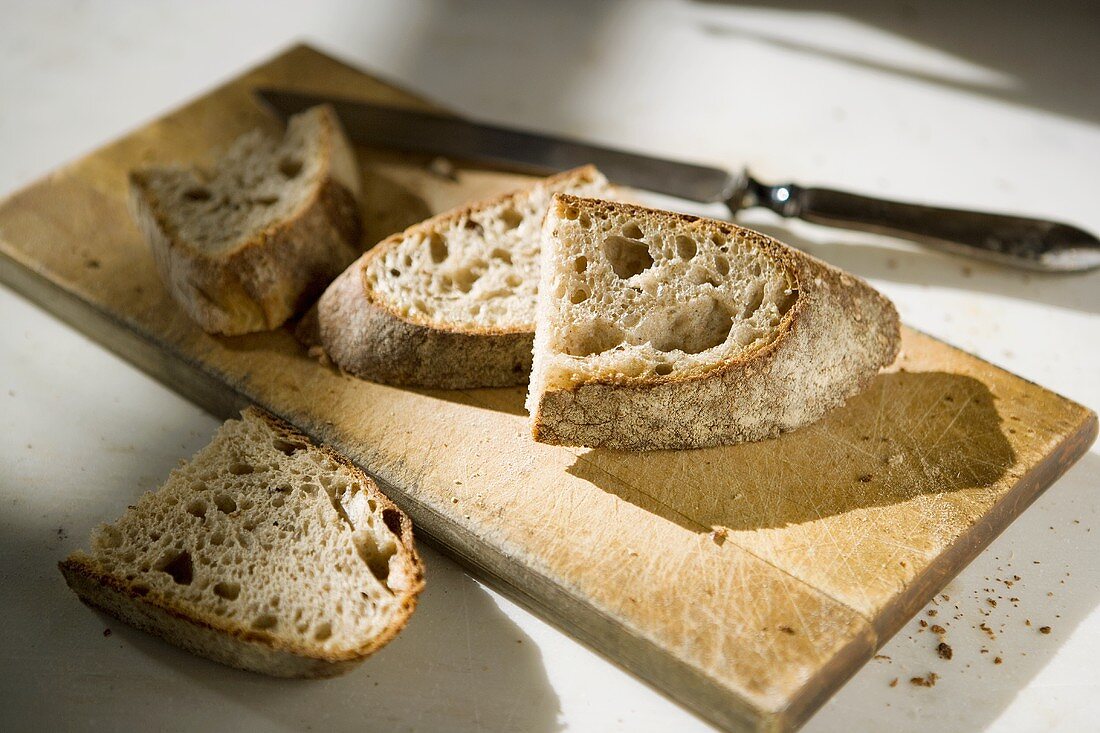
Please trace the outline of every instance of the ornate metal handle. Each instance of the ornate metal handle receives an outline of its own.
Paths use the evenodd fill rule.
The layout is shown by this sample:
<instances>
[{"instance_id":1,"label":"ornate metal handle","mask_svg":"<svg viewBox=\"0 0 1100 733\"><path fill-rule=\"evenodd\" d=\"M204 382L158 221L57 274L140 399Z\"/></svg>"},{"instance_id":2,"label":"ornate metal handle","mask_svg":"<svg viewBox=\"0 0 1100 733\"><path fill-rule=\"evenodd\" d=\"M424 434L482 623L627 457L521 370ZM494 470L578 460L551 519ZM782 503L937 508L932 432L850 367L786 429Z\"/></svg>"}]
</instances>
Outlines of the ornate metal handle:
<instances>
[{"instance_id":1,"label":"ornate metal handle","mask_svg":"<svg viewBox=\"0 0 1100 733\"><path fill-rule=\"evenodd\" d=\"M746 176L745 187L739 194L740 201L730 200L730 208L734 211L745 206L764 206L785 217L795 217L822 225L880 233L902 238L935 248L1028 269L1057 272L1076 272L1100 267L1100 241L1095 236L1068 224L1009 215L969 211L896 202L824 188L803 188L793 184L766 186Z\"/></svg>"}]
</instances>

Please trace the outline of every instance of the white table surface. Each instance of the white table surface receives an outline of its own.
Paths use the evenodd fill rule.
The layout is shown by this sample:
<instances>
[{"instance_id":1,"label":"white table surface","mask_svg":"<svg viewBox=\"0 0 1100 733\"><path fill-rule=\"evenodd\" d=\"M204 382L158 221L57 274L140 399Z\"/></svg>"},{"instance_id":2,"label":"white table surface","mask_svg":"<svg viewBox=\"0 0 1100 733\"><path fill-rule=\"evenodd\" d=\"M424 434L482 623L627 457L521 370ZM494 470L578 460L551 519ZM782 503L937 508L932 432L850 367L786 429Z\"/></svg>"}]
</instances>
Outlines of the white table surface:
<instances>
[{"instance_id":1,"label":"white table surface","mask_svg":"<svg viewBox=\"0 0 1100 733\"><path fill-rule=\"evenodd\" d=\"M369 3L0 3L0 191L13 190L302 38L455 108L484 118L596 139L671 156L753 168L762 178L821 183L897 197L1040 214L1099 230L1100 90L1095 42L1100 16L1095 5L971 4L962 9L873 2L813 3L636 2L505 4L393 1ZM339 680L306 683L269 680L199 660L86 609L69 593L53 564L205 442L218 424L213 418L4 288L0 288L0 606L5 632L0 651L0 728L7 730L90 729L188 729L692 731L710 729L692 715L427 549L428 586L408 630L359 670ZM937 658L934 637L911 622L806 726L808 731L1100 729L1100 452L1096 447L946 589L952 600L937 618L963 613L951 626L952 661ZM870 280L896 301L905 321L1092 407L1100 405L1100 274L1066 277L1028 275L925 251L879 238L792 224L760 213L744 219ZM934 671L941 677L934 689L912 686L908 678ZM985 587L1020 603L987 606ZM1009 593L996 580L1021 576ZM993 641L976 627L982 621L997 632Z\"/></svg>"}]
</instances>

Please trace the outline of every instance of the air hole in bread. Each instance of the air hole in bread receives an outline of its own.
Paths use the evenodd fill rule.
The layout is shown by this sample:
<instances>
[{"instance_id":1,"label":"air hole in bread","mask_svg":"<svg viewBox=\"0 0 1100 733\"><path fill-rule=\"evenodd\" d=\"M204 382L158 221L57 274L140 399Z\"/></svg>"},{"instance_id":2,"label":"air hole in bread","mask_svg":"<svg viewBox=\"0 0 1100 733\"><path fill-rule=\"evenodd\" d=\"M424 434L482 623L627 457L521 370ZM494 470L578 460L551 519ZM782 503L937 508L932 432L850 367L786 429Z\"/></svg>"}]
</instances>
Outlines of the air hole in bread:
<instances>
[{"instance_id":1,"label":"air hole in bread","mask_svg":"<svg viewBox=\"0 0 1100 733\"><path fill-rule=\"evenodd\" d=\"M588 265L588 261L586 257L582 255L578 257L573 261L573 265L574 271L578 273L582 273L586 270Z\"/></svg>"},{"instance_id":2,"label":"air hole in bread","mask_svg":"<svg viewBox=\"0 0 1100 733\"><path fill-rule=\"evenodd\" d=\"M232 601L237 599L240 593L241 587L239 583L231 582L218 582L213 587L213 593L221 598Z\"/></svg>"},{"instance_id":3,"label":"air hole in bread","mask_svg":"<svg viewBox=\"0 0 1100 733\"><path fill-rule=\"evenodd\" d=\"M667 313L656 313L647 319L645 330L649 335L651 342L656 349L666 352L679 351L689 354L697 354L724 343L728 338L733 323L732 319L733 315L723 303L713 298L701 298L682 307L669 323Z\"/></svg>"},{"instance_id":4,"label":"air hole in bread","mask_svg":"<svg viewBox=\"0 0 1100 733\"><path fill-rule=\"evenodd\" d=\"M156 569L166 573L171 576L174 582L181 585L191 585L193 578L193 566L190 553L186 551L183 551L165 556L158 564Z\"/></svg>"},{"instance_id":5,"label":"air hole in bread","mask_svg":"<svg viewBox=\"0 0 1100 733\"><path fill-rule=\"evenodd\" d=\"M332 636L332 628L330 623L324 622L316 627L313 637L315 641L322 642L328 639Z\"/></svg>"},{"instance_id":6,"label":"air hole in bread","mask_svg":"<svg viewBox=\"0 0 1100 733\"><path fill-rule=\"evenodd\" d=\"M675 236L675 247L678 257L684 260L690 260L697 254L697 246L695 241L690 237L682 235Z\"/></svg>"},{"instance_id":7,"label":"air hole in bread","mask_svg":"<svg viewBox=\"0 0 1100 733\"><path fill-rule=\"evenodd\" d=\"M276 616L271 614L262 614L255 618L252 623L252 628L258 630L265 630L274 628L277 624L278 620Z\"/></svg>"},{"instance_id":8,"label":"air hole in bread","mask_svg":"<svg viewBox=\"0 0 1100 733\"><path fill-rule=\"evenodd\" d=\"M432 262L438 264L444 261L448 255L448 247L444 237L437 232L432 232L428 238L429 252L430 258Z\"/></svg>"},{"instance_id":9,"label":"air hole in bread","mask_svg":"<svg viewBox=\"0 0 1100 733\"><path fill-rule=\"evenodd\" d=\"M358 550L361 558L372 574L380 581L384 583L389 575L389 563L396 550L396 546L380 547L374 535L369 532L362 532L357 539Z\"/></svg>"},{"instance_id":10,"label":"air hole in bread","mask_svg":"<svg viewBox=\"0 0 1100 733\"><path fill-rule=\"evenodd\" d=\"M499 214L506 230L511 230L516 228L522 223L524 218L522 214L512 207L508 207Z\"/></svg>"},{"instance_id":11,"label":"air hole in bread","mask_svg":"<svg viewBox=\"0 0 1100 733\"><path fill-rule=\"evenodd\" d=\"M273 196L263 196L254 198L253 202L259 205L265 206L269 206L273 205L279 201L279 197L271 195Z\"/></svg>"},{"instance_id":12,"label":"air hole in bread","mask_svg":"<svg viewBox=\"0 0 1100 733\"><path fill-rule=\"evenodd\" d=\"M622 235L630 239L640 240L643 236L643 232L636 222L631 221L624 225L622 229Z\"/></svg>"},{"instance_id":13,"label":"air hole in bread","mask_svg":"<svg viewBox=\"0 0 1100 733\"><path fill-rule=\"evenodd\" d=\"M576 220L579 215L579 211L576 207L568 206L564 209L563 214L564 218L570 220Z\"/></svg>"},{"instance_id":14,"label":"air hole in bread","mask_svg":"<svg viewBox=\"0 0 1100 733\"><path fill-rule=\"evenodd\" d=\"M506 284L510 287L515 288L519 287L523 282L521 277L518 274L512 273L507 276L505 280Z\"/></svg>"},{"instance_id":15,"label":"air hole in bread","mask_svg":"<svg viewBox=\"0 0 1100 733\"><path fill-rule=\"evenodd\" d=\"M231 474L236 475L246 475L254 472L254 467L247 463L239 460L231 463L228 469Z\"/></svg>"},{"instance_id":16,"label":"air hole in bread","mask_svg":"<svg viewBox=\"0 0 1100 733\"><path fill-rule=\"evenodd\" d=\"M469 268L463 268L456 271L452 276L456 289L463 293L469 293L475 282L479 279L480 275Z\"/></svg>"},{"instance_id":17,"label":"air hole in bread","mask_svg":"<svg viewBox=\"0 0 1100 733\"><path fill-rule=\"evenodd\" d=\"M281 174L288 179L296 178L302 171L303 165L301 161L287 156L279 161L278 168Z\"/></svg>"},{"instance_id":18,"label":"air hole in bread","mask_svg":"<svg viewBox=\"0 0 1100 733\"><path fill-rule=\"evenodd\" d=\"M726 238L723 234L719 233L713 233L710 237L711 240L715 245L720 247L726 244Z\"/></svg>"},{"instance_id":19,"label":"air hole in bread","mask_svg":"<svg viewBox=\"0 0 1100 733\"><path fill-rule=\"evenodd\" d=\"M287 440L280 437L275 439L271 442L274 448L285 455L290 456L299 451L304 450L307 446L300 442Z\"/></svg>"},{"instance_id":20,"label":"air hole in bread","mask_svg":"<svg viewBox=\"0 0 1100 733\"><path fill-rule=\"evenodd\" d=\"M502 248L494 248L491 253L491 258L502 261L506 264L511 265L512 263L512 257L510 252Z\"/></svg>"},{"instance_id":21,"label":"air hole in bread","mask_svg":"<svg viewBox=\"0 0 1100 733\"><path fill-rule=\"evenodd\" d=\"M730 268L730 264L727 258L722 256L717 256L715 259L715 268L720 276L725 277L729 274Z\"/></svg>"},{"instance_id":22,"label":"air hole in bread","mask_svg":"<svg viewBox=\"0 0 1100 733\"><path fill-rule=\"evenodd\" d=\"M601 319L595 319L582 324L577 324L568 337L564 351L571 356L583 357L605 352L622 343L624 339L624 332L616 325Z\"/></svg>"},{"instance_id":23,"label":"air hole in bread","mask_svg":"<svg viewBox=\"0 0 1100 733\"><path fill-rule=\"evenodd\" d=\"M393 268L389 269L389 274L393 277L398 277L401 275L401 271L397 269Z\"/></svg>"},{"instance_id":24,"label":"air hole in bread","mask_svg":"<svg viewBox=\"0 0 1100 733\"><path fill-rule=\"evenodd\" d=\"M781 316L786 314L794 304L798 297L798 289L790 289L783 294L777 301L777 305L778 311Z\"/></svg>"},{"instance_id":25,"label":"air hole in bread","mask_svg":"<svg viewBox=\"0 0 1100 733\"><path fill-rule=\"evenodd\" d=\"M208 189L204 187L195 187L188 189L183 193L183 197L188 201L195 202L202 202L209 201L212 197L212 192Z\"/></svg>"},{"instance_id":26,"label":"air hole in bread","mask_svg":"<svg viewBox=\"0 0 1100 733\"><path fill-rule=\"evenodd\" d=\"M397 537L402 537L402 531L400 513L393 509L385 509L382 513L382 520L388 530Z\"/></svg>"},{"instance_id":27,"label":"air hole in bread","mask_svg":"<svg viewBox=\"0 0 1100 733\"><path fill-rule=\"evenodd\" d=\"M587 229L591 227L592 223L591 217L586 213L582 212L578 220L578 222L582 228Z\"/></svg>"},{"instance_id":28,"label":"air hole in bread","mask_svg":"<svg viewBox=\"0 0 1100 733\"><path fill-rule=\"evenodd\" d=\"M617 276L622 279L627 279L643 272L653 265L654 261L648 250L648 246L643 242L622 236L613 235L605 239L601 248Z\"/></svg>"},{"instance_id":29,"label":"air hole in bread","mask_svg":"<svg viewBox=\"0 0 1100 733\"><path fill-rule=\"evenodd\" d=\"M220 531L216 531L210 535L209 539L209 543L213 546L219 546L223 544L225 539L224 533Z\"/></svg>"},{"instance_id":30,"label":"air hole in bread","mask_svg":"<svg viewBox=\"0 0 1100 733\"><path fill-rule=\"evenodd\" d=\"M588 292L583 289L575 289L570 296L570 302L573 304L578 304L585 301L588 297Z\"/></svg>"},{"instance_id":31,"label":"air hole in bread","mask_svg":"<svg viewBox=\"0 0 1100 733\"><path fill-rule=\"evenodd\" d=\"M655 372L657 375L664 376L671 374L674 368L673 365L666 363L660 363L655 368Z\"/></svg>"},{"instance_id":32,"label":"air hole in bread","mask_svg":"<svg viewBox=\"0 0 1100 733\"><path fill-rule=\"evenodd\" d=\"M234 499L228 495L223 493L219 493L214 498L214 502L218 510L226 514L230 514L237 510L237 505Z\"/></svg>"},{"instance_id":33,"label":"air hole in bread","mask_svg":"<svg viewBox=\"0 0 1100 733\"><path fill-rule=\"evenodd\" d=\"M187 505L186 509L189 514L201 519L205 517L207 507L206 502L200 499L197 499L192 501Z\"/></svg>"}]
</instances>

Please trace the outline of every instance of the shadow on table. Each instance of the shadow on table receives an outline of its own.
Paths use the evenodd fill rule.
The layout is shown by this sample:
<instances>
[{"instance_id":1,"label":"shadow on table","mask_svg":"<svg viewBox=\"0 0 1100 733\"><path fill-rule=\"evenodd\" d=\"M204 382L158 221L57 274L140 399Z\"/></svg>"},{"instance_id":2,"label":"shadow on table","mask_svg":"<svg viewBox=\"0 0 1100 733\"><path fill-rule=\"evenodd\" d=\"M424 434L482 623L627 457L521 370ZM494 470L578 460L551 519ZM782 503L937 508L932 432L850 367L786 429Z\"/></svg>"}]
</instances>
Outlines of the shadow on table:
<instances>
[{"instance_id":1,"label":"shadow on table","mask_svg":"<svg viewBox=\"0 0 1100 733\"><path fill-rule=\"evenodd\" d=\"M121 626L104 616L105 623L118 630L123 639L159 665L172 666L209 694L208 704L224 698L269 718L273 725L287 724L299 729L308 725L327 730L402 729L463 731L512 730L539 732L559 730L560 703L547 679L540 652L530 638L502 612L489 593L447 559L421 547L427 566L427 586L406 629L392 642L344 677L317 681L276 680L228 668L193 657L147 635Z\"/></svg>"},{"instance_id":2,"label":"shadow on table","mask_svg":"<svg viewBox=\"0 0 1100 733\"><path fill-rule=\"evenodd\" d=\"M112 455L71 470L80 482L59 493L32 485L12 485L25 469L0 466L0 479L12 500L0 512L0 570L7 590L0 595L0 615L13 633L5 645L6 668L0 675L0 730L126 729L138 724L148 729L223 729L242 719L269 729L318 730L522 730L537 733L559 730L560 703L548 679L538 647L497 605L492 596L451 562L422 545L428 585L408 626L396 639L347 675L327 681L279 680L233 669L191 655L82 605L65 584L55 564L73 549L86 546L93 525L115 519L144 489L157 486L178 462L209 440L210 420L203 415L174 423L137 405L119 404L109 390L91 391L66 407L78 415L127 415L126 430L105 437L103 451ZM71 367L47 363L28 367L65 372ZM27 445L29 461L43 461L42 454ZM40 409L53 409L45 398Z\"/></svg>"},{"instance_id":3,"label":"shadow on table","mask_svg":"<svg viewBox=\"0 0 1100 733\"><path fill-rule=\"evenodd\" d=\"M891 506L924 494L986 487L1000 479L1015 460L991 393L983 383L970 377L940 372L883 373L864 391L814 424L771 440L702 450L635 453L597 449L581 454L567 471L650 512L695 531L709 532L715 525L737 531L788 527L874 506Z\"/></svg>"},{"instance_id":4,"label":"shadow on table","mask_svg":"<svg viewBox=\"0 0 1100 733\"><path fill-rule=\"evenodd\" d=\"M65 649L90 645L74 636L112 630L98 651L80 664L65 663L68 673L54 673L36 688L43 699L64 700L67 708L45 710L29 703L29 687L20 692L14 676L3 683L26 704L7 706L0 719L19 728L43 717L75 730L95 719L109 727L126 726L128 721L111 717L121 709L117 691L107 692L101 685L123 688L140 699L130 712L151 729L201 729L217 719L229 725L235 710L243 707L268 720L271 728L343 731L374 730L443 730L450 731L521 730L536 733L560 730L560 703L546 676L538 647L503 612L486 590L446 559L429 550L421 550L426 557L428 585L408 626L396 639L347 675L329 680L284 680L236 670L191 655L154 637L131 628L105 614L82 607L53 567L54 557L44 558L41 577L23 580L23 594L8 596L0 608L10 625L38 613L69 620L38 645L36 653L63 660ZM8 552L28 539L8 533L0 543L0 551ZM75 686L88 691L80 703L51 684ZM147 698L151 690L170 693L154 705ZM53 530L46 526L28 532L50 540Z\"/></svg>"},{"instance_id":5,"label":"shadow on table","mask_svg":"<svg viewBox=\"0 0 1100 733\"><path fill-rule=\"evenodd\" d=\"M1100 8L1094 4L1047 4L1040 15L1032 4L1018 0L998 4L995 13L987 3L951 4L904 3L888 4L866 0L798 0L791 2L764 0L733 2L726 0L694 0L701 5L776 10L791 14L826 14L850 19L962 60L986 72L979 78L932 72L914 63L877 58L864 48L844 48L828 35L811 42L777 33L768 35L717 13L701 23L704 31L717 38L744 37L817 59L929 84L1022 106L1044 109L1090 122L1100 120L1100 95L1095 94L1093 79L1079 70L1094 55L1094 30L1100 23Z\"/></svg>"}]
</instances>

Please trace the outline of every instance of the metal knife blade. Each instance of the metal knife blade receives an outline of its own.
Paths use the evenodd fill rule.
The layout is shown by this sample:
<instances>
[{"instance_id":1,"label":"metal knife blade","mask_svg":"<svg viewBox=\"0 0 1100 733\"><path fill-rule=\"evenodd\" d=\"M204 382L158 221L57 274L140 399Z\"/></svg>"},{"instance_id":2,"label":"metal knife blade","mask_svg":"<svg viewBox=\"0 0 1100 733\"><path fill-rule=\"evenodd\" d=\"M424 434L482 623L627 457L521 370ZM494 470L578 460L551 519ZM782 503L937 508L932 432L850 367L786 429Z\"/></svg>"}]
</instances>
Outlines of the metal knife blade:
<instances>
[{"instance_id":1,"label":"metal knife blade","mask_svg":"<svg viewBox=\"0 0 1100 733\"><path fill-rule=\"evenodd\" d=\"M599 146L565 138L481 124L455 117L375 105L358 101L268 88L254 90L259 99L284 119L319 104L332 104L352 140L364 145L433 154L510 168L520 166L532 172L549 173L593 163L614 183L704 203L722 202L735 214L745 207L765 207L784 217L795 217L825 226L868 231L909 240L928 247L1026 269L1053 272L1078 272L1100 267L1100 238L1077 227L1049 220L899 202L823 188L804 187L789 183L768 186L754 179L745 171L739 173Z\"/></svg>"},{"instance_id":2,"label":"metal knife blade","mask_svg":"<svg viewBox=\"0 0 1100 733\"><path fill-rule=\"evenodd\" d=\"M680 162L598 146L564 138L515 130L466 121L460 118L381 106L349 100L264 88L254 93L283 118L323 103L332 104L350 137L356 142L368 146L421 152L515 168L517 164L535 172L547 174L592 163L615 183L705 203L727 201L742 185L741 176L716 168Z\"/></svg>"}]
</instances>

